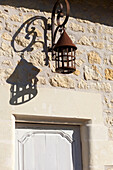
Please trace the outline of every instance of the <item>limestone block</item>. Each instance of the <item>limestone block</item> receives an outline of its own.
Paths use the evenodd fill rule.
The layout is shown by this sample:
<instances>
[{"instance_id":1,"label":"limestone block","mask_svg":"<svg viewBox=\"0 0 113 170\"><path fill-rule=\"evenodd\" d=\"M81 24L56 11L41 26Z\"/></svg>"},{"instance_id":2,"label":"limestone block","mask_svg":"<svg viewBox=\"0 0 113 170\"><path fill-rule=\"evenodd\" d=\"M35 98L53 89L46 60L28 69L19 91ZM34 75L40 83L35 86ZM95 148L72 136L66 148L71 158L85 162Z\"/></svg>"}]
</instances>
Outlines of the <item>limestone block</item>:
<instances>
[{"instance_id":1,"label":"limestone block","mask_svg":"<svg viewBox=\"0 0 113 170\"><path fill-rule=\"evenodd\" d=\"M101 83L97 82L95 83L91 83L90 86L91 89L102 91L109 93L112 91L111 86L109 83Z\"/></svg>"},{"instance_id":2,"label":"limestone block","mask_svg":"<svg viewBox=\"0 0 113 170\"><path fill-rule=\"evenodd\" d=\"M2 63L2 64L10 66L12 66L12 64L10 60L4 60Z\"/></svg>"},{"instance_id":3,"label":"limestone block","mask_svg":"<svg viewBox=\"0 0 113 170\"><path fill-rule=\"evenodd\" d=\"M113 118L112 114L108 114L105 119L106 123L109 128L112 128L113 126ZM113 130L112 131L113 133Z\"/></svg>"},{"instance_id":4,"label":"limestone block","mask_svg":"<svg viewBox=\"0 0 113 170\"><path fill-rule=\"evenodd\" d=\"M102 85L101 89L106 92L111 92L112 90L111 85L108 83L102 83Z\"/></svg>"},{"instance_id":5,"label":"limestone block","mask_svg":"<svg viewBox=\"0 0 113 170\"><path fill-rule=\"evenodd\" d=\"M5 55L6 54L5 51L4 52L1 48L0 51L0 57Z\"/></svg>"},{"instance_id":6,"label":"limestone block","mask_svg":"<svg viewBox=\"0 0 113 170\"><path fill-rule=\"evenodd\" d=\"M10 18L12 21L19 22L21 21L18 15L12 15Z\"/></svg>"},{"instance_id":7,"label":"limestone block","mask_svg":"<svg viewBox=\"0 0 113 170\"><path fill-rule=\"evenodd\" d=\"M1 47L4 51L9 52L11 50L11 46L10 46L3 42L1 45Z\"/></svg>"},{"instance_id":8,"label":"limestone block","mask_svg":"<svg viewBox=\"0 0 113 170\"><path fill-rule=\"evenodd\" d=\"M43 44L44 44L43 40L41 40L37 41L32 47L35 49L33 50L37 50L39 48L43 48Z\"/></svg>"},{"instance_id":9,"label":"limestone block","mask_svg":"<svg viewBox=\"0 0 113 170\"><path fill-rule=\"evenodd\" d=\"M92 33L96 34L96 30L95 27L89 26L88 25L88 30L91 34Z\"/></svg>"},{"instance_id":10,"label":"limestone block","mask_svg":"<svg viewBox=\"0 0 113 170\"><path fill-rule=\"evenodd\" d=\"M45 28L45 26L44 21L41 20L41 26L44 30Z\"/></svg>"},{"instance_id":11,"label":"limestone block","mask_svg":"<svg viewBox=\"0 0 113 170\"><path fill-rule=\"evenodd\" d=\"M6 20L7 18L8 20L8 15L4 13L2 13L4 12L0 10L0 18L2 18Z\"/></svg>"},{"instance_id":12,"label":"limestone block","mask_svg":"<svg viewBox=\"0 0 113 170\"><path fill-rule=\"evenodd\" d=\"M102 80L102 76L97 67L96 66L92 66L92 68L91 68L87 66L85 66L85 71L84 75L86 80Z\"/></svg>"},{"instance_id":13,"label":"limestone block","mask_svg":"<svg viewBox=\"0 0 113 170\"><path fill-rule=\"evenodd\" d=\"M6 25L5 29L10 32L12 32L13 29L12 29L11 25L7 22L6 21Z\"/></svg>"},{"instance_id":14,"label":"limestone block","mask_svg":"<svg viewBox=\"0 0 113 170\"><path fill-rule=\"evenodd\" d=\"M12 74L13 70L14 69L9 68L7 69L0 69L0 76L1 80L0 78L1 82L3 82L4 85L4 83L8 77Z\"/></svg>"},{"instance_id":15,"label":"limestone block","mask_svg":"<svg viewBox=\"0 0 113 170\"><path fill-rule=\"evenodd\" d=\"M17 36L15 40L17 44L21 46L26 47L30 44L30 40L25 38L24 36Z\"/></svg>"},{"instance_id":16,"label":"limestone block","mask_svg":"<svg viewBox=\"0 0 113 170\"><path fill-rule=\"evenodd\" d=\"M105 68L105 78L108 80L113 80L113 69L111 69L107 68L106 70Z\"/></svg>"},{"instance_id":17,"label":"limestone block","mask_svg":"<svg viewBox=\"0 0 113 170\"><path fill-rule=\"evenodd\" d=\"M103 31L102 26L98 26L100 27L98 28L99 30L98 31L101 35L102 33L102 29Z\"/></svg>"},{"instance_id":18,"label":"limestone block","mask_svg":"<svg viewBox=\"0 0 113 170\"><path fill-rule=\"evenodd\" d=\"M42 37L42 34L40 30L36 28L35 27L35 32L36 32L38 37Z\"/></svg>"},{"instance_id":19,"label":"limestone block","mask_svg":"<svg viewBox=\"0 0 113 170\"><path fill-rule=\"evenodd\" d=\"M19 10L26 13L31 11L30 10L30 9L22 7L20 9L22 10Z\"/></svg>"},{"instance_id":20,"label":"limestone block","mask_svg":"<svg viewBox=\"0 0 113 170\"><path fill-rule=\"evenodd\" d=\"M4 83L9 76L9 74L5 72L7 71L3 69L0 69L0 80L4 85Z\"/></svg>"},{"instance_id":21,"label":"limestone block","mask_svg":"<svg viewBox=\"0 0 113 170\"><path fill-rule=\"evenodd\" d=\"M5 69L5 73L7 76L11 75L14 70L11 68L7 68L9 69Z\"/></svg>"},{"instance_id":22,"label":"limestone block","mask_svg":"<svg viewBox=\"0 0 113 170\"><path fill-rule=\"evenodd\" d=\"M78 19L78 17L76 20L81 23L85 23L90 24L91 22L87 20Z\"/></svg>"},{"instance_id":23,"label":"limestone block","mask_svg":"<svg viewBox=\"0 0 113 170\"><path fill-rule=\"evenodd\" d=\"M12 36L10 35L6 32L5 31L2 35L2 37L4 40L11 41L12 40Z\"/></svg>"},{"instance_id":24,"label":"limestone block","mask_svg":"<svg viewBox=\"0 0 113 170\"><path fill-rule=\"evenodd\" d=\"M51 41L51 33L49 31L47 34L47 40Z\"/></svg>"},{"instance_id":25,"label":"limestone block","mask_svg":"<svg viewBox=\"0 0 113 170\"><path fill-rule=\"evenodd\" d=\"M80 32L78 31L83 32L84 32L84 28L80 25L74 23L70 23L70 26L69 26L71 30L75 31L76 32Z\"/></svg>"},{"instance_id":26,"label":"limestone block","mask_svg":"<svg viewBox=\"0 0 113 170\"><path fill-rule=\"evenodd\" d=\"M90 35L89 40L92 41L99 39L98 38L98 36L97 35L93 36L95 35L91 36Z\"/></svg>"},{"instance_id":27,"label":"limestone block","mask_svg":"<svg viewBox=\"0 0 113 170\"><path fill-rule=\"evenodd\" d=\"M19 16L22 16L22 12L19 12Z\"/></svg>"},{"instance_id":28,"label":"limestone block","mask_svg":"<svg viewBox=\"0 0 113 170\"><path fill-rule=\"evenodd\" d=\"M110 62L113 66L113 55L111 55L110 58Z\"/></svg>"},{"instance_id":29,"label":"limestone block","mask_svg":"<svg viewBox=\"0 0 113 170\"><path fill-rule=\"evenodd\" d=\"M24 15L23 18L23 22L24 22L33 17L33 14L26 14L28 15Z\"/></svg>"},{"instance_id":30,"label":"limestone block","mask_svg":"<svg viewBox=\"0 0 113 170\"><path fill-rule=\"evenodd\" d=\"M101 49L105 48L104 47L104 43L102 42L92 42L93 47Z\"/></svg>"},{"instance_id":31,"label":"limestone block","mask_svg":"<svg viewBox=\"0 0 113 170\"><path fill-rule=\"evenodd\" d=\"M101 63L101 59L98 53L94 51L92 51L88 53L88 60L90 64L94 64L95 63L100 64Z\"/></svg>"},{"instance_id":32,"label":"limestone block","mask_svg":"<svg viewBox=\"0 0 113 170\"><path fill-rule=\"evenodd\" d=\"M42 52L37 52L34 54L30 55L30 63L31 61L33 65L37 67L39 65L44 66L45 62L44 60L45 56L46 55Z\"/></svg>"},{"instance_id":33,"label":"limestone block","mask_svg":"<svg viewBox=\"0 0 113 170\"><path fill-rule=\"evenodd\" d=\"M106 97L104 97L105 103L108 103L108 98Z\"/></svg>"},{"instance_id":34,"label":"limestone block","mask_svg":"<svg viewBox=\"0 0 113 170\"><path fill-rule=\"evenodd\" d=\"M0 25L0 31L4 28L2 27L4 26Z\"/></svg>"},{"instance_id":35,"label":"limestone block","mask_svg":"<svg viewBox=\"0 0 113 170\"><path fill-rule=\"evenodd\" d=\"M74 75L79 76L80 75L80 71L78 70L74 71L73 74L76 74Z\"/></svg>"},{"instance_id":36,"label":"limestone block","mask_svg":"<svg viewBox=\"0 0 113 170\"><path fill-rule=\"evenodd\" d=\"M51 18L52 17L48 18L47 23L47 24L51 25ZM66 23L65 28L67 28L67 24ZM64 16L63 19L64 21ZM62 21L61 20L61 22L62 22Z\"/></svg>"},{"instance_id":37,"label":"limestone block","mask_svg":"<svg viewBox=\"0 0 113 170\"><path fill-rule=\"evenodd\" d=\"M39 25L39 19L38 21L37 19L33 21L33 25Z\"/></svg>"},{"instance_id":38,"label":"limestone block","mask_svg":"<svg viewBox=\"0 0 113 170\"><path fill-rule=\"evenodd\" d=\"M51 61L49 61L49 68L51 68L51 70L54 74L56 71L55 62ZM49 58L50 58L50 57L49 56Z\"/></svg>"},{"instance_id":39,"label":"limestone block","mask_svg":"<svg viewBox=\"0 0 113 170\"><path fill-rule=\"evenodd\" d=\"M52 56L51 52L48 52L48 57L49 61L52 61Z\"/></svg>"},{"instance_id":40,"label":"limestone block","mask_svg":"<svg viewBox=\"0 0 113 170\"><path fill-rule=\"evenodd\" d=\"M112 104L110 103L108 103L107 106L109 108L113 108Z\"/></svg>"},{"instance_id":41,"label":"limestone block","mask_svg":"<svg viewBox=\"0 0 113 170\"><path fill-rule=\"evenodd\" d=\"M109 61L108 58L104 58L104 59L103 63L107 65L109 65Z\"/></svg>"},{"instance_id":42,"label":"limestone block","mask_svg":"<svg viewBox=\"0 0 113 170\"><path fill-rule=\"evenodd\" d=\"M73 89L75 88L75 84L74 80L66 76L57 75L54 77L50 78L50 84L55 87L61 87Z\"/></svg>"},{"instance_id":43,"label":"limestone block","mask_svg":"<svg viewBox=\"0 0 113 170\"><path fill-rule=\"evenodd\" d=\"M38 84L40 84L45 85L46 83L46 79L43 77L38 77Z\"/></svg>"},{"instance_id":44,"label":"limestone block","mask_svg":"<svg viewBox=\"0 0 113 170\"><path fill-rule=\"evenodd\" d=\"M84 36L82 37L81 37L78 43L82 45L84 45L91 46L91 43L89 39L85 36Z\"/></svg>"},{"instance_id":45,"label":"limestone block","mask_svg":"<svg viewBox=\"0 0 113 170\"><path fill-rule=\"evenodd\" d=\"M76 59L75 62L78 67L82 66L84 62L84 60L80 59Z\"/></svg>"},{"instance_id":46,"label":"limestone block","mask_svg":"<svg viewBox=\"0 0 113 170\"><path fill-rule=\"evenodd\" d=\"M40 10L31 9L22 7L20 8L22 12L28 13L29 12L33 12L38 14L40 11ZM30 15L29 13L28 15Z\"/></svg>"},{"instance_id":47,"label":"limestone block","mask_svg":"<svg viewBox=\"0 0 113 170\"><path fill-rule=\"evenodd\" d=\"M98 81L97 83L91 83L90 86L91 89L100 90L101 89L101 85Z\"/></svg>"},{"instance_id":48,"label":"limestone block","mask_svg":"<svg viewBox=\"0 0 113 170\"><path fill-rule=\"evenodd\" d=\"M109 51L113 52L113 45L108 45L107 48Z\"/></svg>"},{"instance_id":49,"label":"limestone block","mask_svg":"<svg viewBox=\"0 0 113 170\"><path fill-rule=\"evenodd\" d=\"M108 34L109 34L113 35L113 28L112 27L109 27L105 28L104 32Z\"/></svg>"},{"instance_id":50,"label":"limestone block","mask_svg":"<svg viewBox=\"0 0 113 170\"><path fill-rule=\"evenodd\" d=\"M81 79L79 83L77 85L78 88L83 89L88 89L88 85L87 82Z\"/></svg>"},{"instance_id":51,"label":"limestone block","mask_svg":"<svg viewBox=\"0 0 113 170\"><path fill-rule=\"evenodd\" d=\"M49 18L50 17L51 19L51 13L47 12L43 11L45 12L43 12L46 17Z\"/></svg>"},{"instance_id":52,"label":"limestone block","mask_svg":"<svg viewBox=\"0 0 113 170\"><path fill-rule=\"evenodd\" d=\"M109 40L112 44L113 42L113 38L109 38Z\"/></svg>"},{"instance_id":53,"label":"limestone block","mask_svg":"<svg viewBox=\"0 0 113 170\"><path fill-rule=\"evenodd\" d=\"M37 28L34 29L34 32L32 28L33 27L29 27L28 32L32 32L33 33L29 34L33 36L35 32L36 33L38 37L42 37L42 35L41 31ZM26 27L22 27L24 28L21 30L21 33L26 34Z\"/></svg>"},{"instance_id":54,"label":"limestone block","mask_svg":"<svg viewBox=\"0 0 113 170\"><path fill-rule=\"evenodd\" d=\"M77 49L76 52L76 56L81 56L79 55L83 54L83 51Z\"/></svg>"}]
</instances>

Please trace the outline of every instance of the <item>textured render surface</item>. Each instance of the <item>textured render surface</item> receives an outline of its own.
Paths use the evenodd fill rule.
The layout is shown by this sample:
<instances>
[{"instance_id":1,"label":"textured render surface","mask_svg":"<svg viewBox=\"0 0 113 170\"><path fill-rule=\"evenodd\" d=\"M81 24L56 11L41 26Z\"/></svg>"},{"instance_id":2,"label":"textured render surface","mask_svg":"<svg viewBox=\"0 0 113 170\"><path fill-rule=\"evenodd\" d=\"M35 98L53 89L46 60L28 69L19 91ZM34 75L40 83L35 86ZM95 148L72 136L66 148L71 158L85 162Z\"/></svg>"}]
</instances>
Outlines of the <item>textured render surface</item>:
<instances>
[{"instance_id":1,"label":"textured render surface","mask_svg":"<svg viewBox=\"0 0 113 170\"><path fill-rule=\"evenodd\" d=\"M78 0L76 1L70 0L71 9L69 21L66 27L66 31L72 40L76 45L78 49L76 53L76 65L77 69L73 74L65 75L55 73L55 68L54 63L51 58L51 53L47 53L47 48L51 43L51 34L49 30L47 30L47 23L51 23L49 17L51 17L51 11L55 1L40 0L31 2L30 0L25 1L2 0L0 3L0 80L0 107L0 123L1 139L0 137L1 144L7 144L5 146L10 145L7 154L7 156L1 152L0 157L1 158L0 167L2 170L11 169L10 166L13 161L13 157L8 156L13 150L13 137L14 139L13 132L14 127L12 114L16 113L21 114L35 114L39 113L39 115L60 116L72 117L86 119L92 119L95 128L90 128L91 134L95 133L95 137L91 135L90 141L97 139L99 146L104 148L104 152L101 148L100 157L94 158L99 152L98 146L95 150L96 145L91 145L91 155L95 155L93 157L94 161L90 162L90 169L103 169L108 170L113 168L113 162L111 159L113 156L112 150L113 132L113 55L113 4L112 0L97 1L89 0L88 2L85 0ZM70 106L66 110L66 106L68 102L68 98L70 99ZM61 94L59 94L59 101L56 96L59 89ZM99 97L99 93L101 96L101 100L95 100ZM51 94L51 98L48 99L48 94ZM37 87L32 83L37 82ZM61 99L65 99L64 104ZM5 135L6 134L8 130L9 134ZM69 98L68 93L70 94L70 98ZM51 93L47 93L48 90ZM77 107L73 107L74 104Z\"/></svg>"},{"instance_id":2,"label":"textured render surface","mask_svg":"<svg viewBox=\"0 0 113 170\"><path fill-rule=\"evenodd\" d=\"M104 169L104 165L112 165L113 163L112 159L113 155L112 144L113 146L113 141L109 141L108 134L108 128L103 124L102 109L101 96L100 94L81 92L72 91L72 90L48 88L39 88L38 90L39 92L35 98L24 104L16 106L10 105L9 101L10 97L10 86L2 85L0 87L0 101L4 101L0 105L0 144L1 149L0 160L0 165L3 170L7 169L12 170L14 169L14 154L15 138L14 134L15 128L15 122L14 115L22 120L22 116L25 115L23 120L27 120L30 115L32 121L33 120L38 121L42 116L46 118L47 117L54 118L51 120L55 120L55 117L65 121L67 117L67 123L70 119L75 123L79 121L81 125L81 134L83 158L83 170L94 168L92 169ZM106 157L107 154L110 157ZM88 120L90 120L89 122L88 124ZM101 157L100 155L104 155Z\"/></svg>"},{"instance_id":3,"label":"textured render surface","mask_svg":"<svg viewBox=\"0 0 113 170\"><path fill-rule=\"evenodd\" d=\"M78 49L76 55L76 62L77 70L73 74L67 75L60 75L55 72L55 68L54 63L51 59L51 53L47 53L47 48L51 43L51 34L49 30L47 30L47 23L51 23L49 17L52 17L50 12L54 3L55 2L46 1L30 2L29 0L25 2L16 2L9 0L7 1L1 1L0 12L0 35L1 39L0 46L0 84L7 84L7 82L11 84L15 83L20 86L29 84L33 78L36 78L38 87L65 88L80 91L99 93L102 95L103 111L103 121L109 129L110 136L111 136L112 130L113 94L112 95L113 86L113 67L113 22L112 24L113 16L113 5L112 1L107 2L106 0L102 3L98 1L94 2L91 0L87 2L85 1L70 1L71 9L69 21L66 27L66 31L70 37L76 45ZM24 60L20 59L24 56ZM93 9L90 12L89 8ZM46 9L43 7L46 6Z\"/></svg>"}]
</instances>

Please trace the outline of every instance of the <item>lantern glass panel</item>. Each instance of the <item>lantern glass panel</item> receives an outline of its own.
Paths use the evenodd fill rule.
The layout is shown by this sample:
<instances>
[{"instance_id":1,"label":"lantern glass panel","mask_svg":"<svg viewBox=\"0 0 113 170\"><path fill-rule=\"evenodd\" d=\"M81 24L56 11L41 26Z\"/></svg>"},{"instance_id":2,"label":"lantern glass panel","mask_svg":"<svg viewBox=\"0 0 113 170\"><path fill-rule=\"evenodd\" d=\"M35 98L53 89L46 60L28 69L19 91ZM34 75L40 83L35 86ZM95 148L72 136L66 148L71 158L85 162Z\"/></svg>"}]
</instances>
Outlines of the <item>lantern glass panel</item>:
<instances>
[{"instance_id":1,"label":"lantern glass panel","mask_svg":"<svg viewBox=\"0 0 113 170\"><path fill-rule=\"evenodd\" d=\"M56 55L55 59L56 63L56 70L57 72L66 74L71 73L75 70L75 50L72 46L71 48L69 47L61 47L63 48L58 48L56 51Z\"/></svg>"}]
</instances>

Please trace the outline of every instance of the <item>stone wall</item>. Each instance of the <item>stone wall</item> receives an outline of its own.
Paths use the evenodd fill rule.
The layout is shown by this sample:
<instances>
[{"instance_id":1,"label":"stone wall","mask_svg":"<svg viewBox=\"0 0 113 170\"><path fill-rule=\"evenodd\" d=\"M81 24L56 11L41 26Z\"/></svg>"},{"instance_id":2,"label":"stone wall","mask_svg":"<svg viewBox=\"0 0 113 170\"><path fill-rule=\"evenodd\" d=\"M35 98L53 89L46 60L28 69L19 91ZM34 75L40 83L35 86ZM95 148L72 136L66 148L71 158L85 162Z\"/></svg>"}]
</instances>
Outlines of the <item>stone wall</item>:
<instances>
[{"instance_id":1,"label":"stone wall","mask_svg":"<svg viewBox=\"0 0 113 170\"><path fill-rule=\"evenodd\" d=\"M81 1L82 0L73 1L75 0L70 0L71 10L69 21L66 27L66 31L70 37L76 45L78 49L76 53L76 70L74 73L67 75L59 74L55 72L55 67L51 57L51 53L49 52L47 47L51 45L51 34L49 30L47 30L47 24L50 23L51 12L54 1L44 1L46 0L35 2L25 1L20 3L8 0L1 2L0 9L0 35L1 39L0 44L0 84L3 85L8 83L12 84L17 83L23 84L26 80L25 85L34 78L34 74L38 79L37 86L39 87L64 88L71 89L74 91L79 91L99 93L102 95L103 111L103 120L108 129L109 140L113 140L113 91L113 37L113 1L102 1L104 2L96 1L94 2L91 0L87 2L85 0ZM29 67L33 72L33 76L32 76Z\"/></svg>"}]
</instances>

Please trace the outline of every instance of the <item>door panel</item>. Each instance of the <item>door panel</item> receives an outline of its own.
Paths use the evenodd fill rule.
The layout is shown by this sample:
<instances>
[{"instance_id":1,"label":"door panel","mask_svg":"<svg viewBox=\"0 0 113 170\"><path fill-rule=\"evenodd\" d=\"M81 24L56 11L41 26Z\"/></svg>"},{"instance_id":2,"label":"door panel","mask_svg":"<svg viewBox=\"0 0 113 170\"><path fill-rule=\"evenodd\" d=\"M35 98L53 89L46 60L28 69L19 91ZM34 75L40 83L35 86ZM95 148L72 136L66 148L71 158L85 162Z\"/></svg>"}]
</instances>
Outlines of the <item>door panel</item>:
<instances>
[{"instance_id":1,"label":"door panel","mask_svg":"<svg viewBox=\"0 0 113 170\"><path fill-rule=\"evenodd\" d=\"M81 170L81 162L80 139L79 128L77 127L74 129L38 129L40 130L34 129L16 129L16 169L14 170L77 170ZM79 162L77 157L79 157ZM75 151L77 152L79 153L75 153Z\"/></svg>"}]
</instances>

